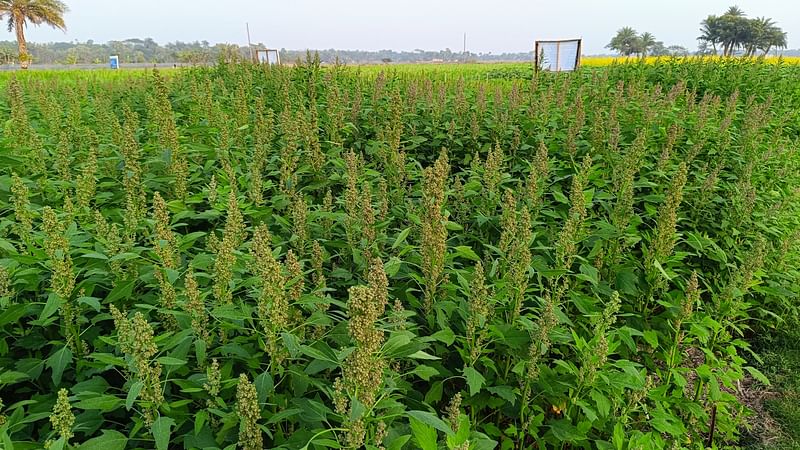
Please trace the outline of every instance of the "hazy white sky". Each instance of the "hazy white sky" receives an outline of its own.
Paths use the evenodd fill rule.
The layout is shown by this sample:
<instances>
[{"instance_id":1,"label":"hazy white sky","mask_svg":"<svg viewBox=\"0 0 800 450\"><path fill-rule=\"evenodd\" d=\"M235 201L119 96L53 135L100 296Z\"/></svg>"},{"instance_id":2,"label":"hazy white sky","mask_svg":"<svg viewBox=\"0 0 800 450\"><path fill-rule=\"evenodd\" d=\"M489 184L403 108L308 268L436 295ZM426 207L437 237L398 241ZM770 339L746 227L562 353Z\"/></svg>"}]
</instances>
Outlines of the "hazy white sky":
<instances>
[{"instance_id":1,"label":"hazy white sky","mask_svg":"<svg viewBox=\"0 0 800 450\"><path fill-rule=\"evenodd\" d=\"M700 21L708 15L722 13L735 0L483 0L410 0L396 1L374 0L249 0L65 0L71 10L66 17L68 29L66 33L44 27L29 27L27 35L34 42L85 40L105 41L150 37L161 43L178 40L246 43L245 22L249 22L253 42L263 42L271 47L292 49L323 48L379 50L449 49L461 51L463 34L467 32L467 47L469 51L494 53L530 51L534 39L580 37L584 38L584 54L600 53L618 28L625 26L652 33L667 45L678 44L695 50ZM737 0L737 4L751 17L764 16L773 18L789 35L789 48L800 48L800 0ZM15 39L3 26L0 39Z\"/></svg>"}]
</instances>

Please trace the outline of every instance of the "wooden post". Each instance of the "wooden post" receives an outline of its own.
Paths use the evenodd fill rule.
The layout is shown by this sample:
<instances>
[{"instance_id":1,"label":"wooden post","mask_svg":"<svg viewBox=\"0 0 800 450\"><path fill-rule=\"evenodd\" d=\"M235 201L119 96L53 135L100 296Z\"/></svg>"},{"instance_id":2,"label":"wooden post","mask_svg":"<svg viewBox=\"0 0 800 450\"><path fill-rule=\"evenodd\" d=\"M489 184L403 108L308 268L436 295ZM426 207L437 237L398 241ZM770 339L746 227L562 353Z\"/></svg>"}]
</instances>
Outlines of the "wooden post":
<instances>
[{"instance_id":1,"label":"wooden post","mask_svg":"<svg viewBox=\"0 0 800 450\"><path fill-rule=\"evenodd\" d=\"M560 41L556 43L556 71L559 72L561 71L560 64L560 46L561 42Z\"/></svg>"}]
</instances>

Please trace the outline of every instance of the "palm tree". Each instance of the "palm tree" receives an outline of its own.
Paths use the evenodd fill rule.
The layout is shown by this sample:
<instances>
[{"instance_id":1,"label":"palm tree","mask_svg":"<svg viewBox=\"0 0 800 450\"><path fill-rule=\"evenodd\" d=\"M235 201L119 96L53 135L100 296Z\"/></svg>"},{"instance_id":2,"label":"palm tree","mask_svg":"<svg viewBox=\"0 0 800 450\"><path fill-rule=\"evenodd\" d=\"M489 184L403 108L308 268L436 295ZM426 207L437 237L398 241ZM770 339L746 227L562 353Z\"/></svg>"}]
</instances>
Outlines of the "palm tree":
<instances>
[{"instance_id":1,"label":"palm tree","mask_svg":"<svg viewBox=\"0 0 800 450\"><path fill-rule=\"evenodd\" d=\"M745 17L746 15L742 9L737 6L732 6L730 7L729 7L725 14L726 16L737 17Z\"/></svg>"},{"instance_id":2,"label":"palm tree","mask_svg":"<svg viewBox=\"0 0 800 450\"><path fill-rule=\"evenodd\" d=\"M630 27L622 27L617 33L611 41L606 47L612 50L616 50L621 54L625 56L630 56L631 54L638 53L639 43L639 38L636 31Z\"/></svg>"},{"instance_id":3,"label":"palm tree","mask_svg":"<svg viewBox=\"0 0 800 450\"><path fill-rule=\"evenodd\" d=\"M24 31L28 23L36 25L45 24L57 29L66 30L64 15L68 10L67 6L60 0L0 0L0 19L7 15L8 32L15 30L18 44L20 64L23 69L27 69L30 63Z\"/></svg>"},{"instance_id":4,"label":"palm tree","mask_svg":"<svg viewBox=\"0 0 800 450\"><path fill-rule=\"evenodd\" d=\"M650 32L645 32L640 36L638 40L639 48L638 50L642 57L646 56L649 49L651 49L657 42L654 36Z\"/></svg>"},{"instance_id":5,"label":"palm tree","mask_svg":"<svg viewBox=\"0 0 800 450\"><path fill-rule=\"evenodd\" d=\"M721 43L721 27L720 18L714 15L711 15L701 22L701 35L698 39L700 41L711 45L715 56L717 53L717 44Z\"/></svg>"},{"instance_id":6,"label":"palm tree","mask_svg":"<svg viewBox=\"0 0 800 450\"><path fill-rule=\"evenodd\" d=\"M787 39L787 33L777 26L773 26L768 30L766 38L762 45L761 49L764 51L764 55L766 56L772 48L786 48L788 44Z\"/></svg>"}]
</instances>

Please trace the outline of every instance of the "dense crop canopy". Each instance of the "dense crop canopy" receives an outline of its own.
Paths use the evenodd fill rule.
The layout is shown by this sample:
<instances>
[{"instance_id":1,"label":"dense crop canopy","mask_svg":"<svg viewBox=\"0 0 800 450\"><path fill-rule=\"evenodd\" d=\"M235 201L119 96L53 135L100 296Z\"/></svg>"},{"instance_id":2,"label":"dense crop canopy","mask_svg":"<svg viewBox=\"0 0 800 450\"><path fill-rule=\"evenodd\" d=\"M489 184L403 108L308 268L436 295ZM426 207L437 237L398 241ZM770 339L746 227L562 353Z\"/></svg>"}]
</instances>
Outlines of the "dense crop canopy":
<instances>
[{"instance_id":1,"label":"dense crop canopy","mask_svg":"<svg viewBox=\"0 0 800 450\"><path fill-rule=\"evenodd\" d=\"M320 65L311 59L292 68L228 65L130 77L77 74L6 79L0 110L5 127L0 149L0 446L79 448L474 448L670 448L735 443L748 418L737 396L738 379L766 380L749 362L747 338L758 320L763 328L796 310L800 107L794 67L754 62L676 60L530 77L530 69L428 72L424 68L387 72Z\"/></svg>"}]
</instances>

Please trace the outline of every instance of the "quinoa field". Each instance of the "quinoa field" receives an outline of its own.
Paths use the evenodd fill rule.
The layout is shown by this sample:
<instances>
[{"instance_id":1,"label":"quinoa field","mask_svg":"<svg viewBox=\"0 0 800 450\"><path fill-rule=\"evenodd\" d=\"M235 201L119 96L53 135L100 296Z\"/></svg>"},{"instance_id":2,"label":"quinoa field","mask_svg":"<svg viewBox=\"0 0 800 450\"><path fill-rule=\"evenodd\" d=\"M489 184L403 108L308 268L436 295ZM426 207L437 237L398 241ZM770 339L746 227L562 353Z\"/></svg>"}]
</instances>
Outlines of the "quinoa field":
<instances>
[{"instance_id":1,"label":"quinoa field","mask_svg":"<svg viewBox=\"0 0 800 450\"><path fill-rule=\"evenodd\" d=\"M178 70L0 73L0 449L31 449L412 449L437 450L735 448L760 419L743 391L771 383L751 344L798 320L800 268L800 66L779 61L672 59L585 68L570 74L534 73L529 65L484 65L351 67L321 64L312 56L291 68L232 63Z\"/></svg>"}]
</instances>

